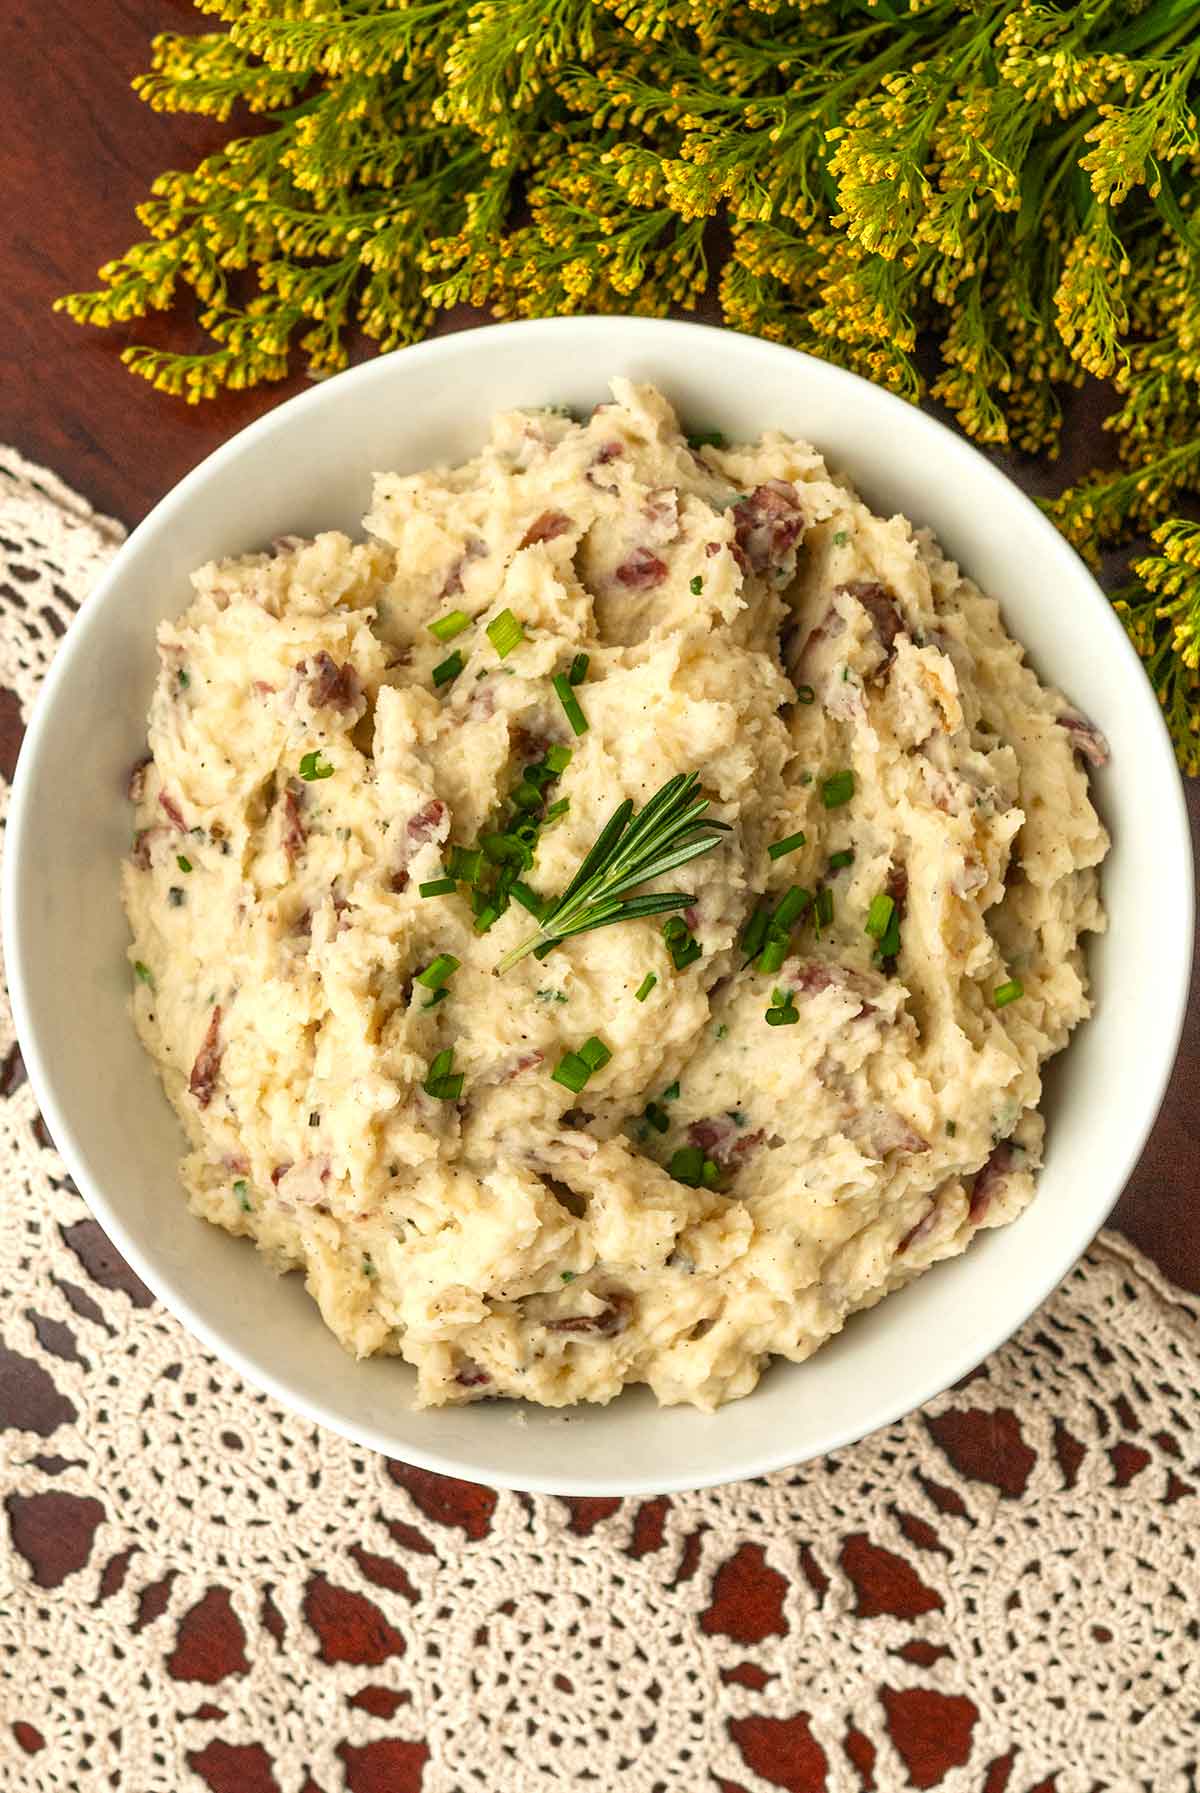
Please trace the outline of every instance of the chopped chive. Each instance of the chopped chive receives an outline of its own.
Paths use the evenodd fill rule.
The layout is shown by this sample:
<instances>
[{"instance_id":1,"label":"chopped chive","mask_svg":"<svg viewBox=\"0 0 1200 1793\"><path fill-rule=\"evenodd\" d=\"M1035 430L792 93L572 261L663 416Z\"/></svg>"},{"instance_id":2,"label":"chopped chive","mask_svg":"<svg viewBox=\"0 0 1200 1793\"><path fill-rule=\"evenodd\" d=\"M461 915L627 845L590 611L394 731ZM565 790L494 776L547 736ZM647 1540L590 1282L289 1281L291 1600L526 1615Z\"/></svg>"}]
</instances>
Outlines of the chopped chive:
<instances>
[{"instance_id":1,"label":"chopped chive","mask_svg":"<svg viewBox=\"0 0 1200 1793\"><path fill-rule=\"evenodd\" d=\"M568 1270L565 1270L560 1273L561 1279L564 1283L569 1283L575 1280L576 1273Z\"/></svg>"},{"instance_id":2,"label":"chopped chive","mask_svg":"<svg viewBox=\"0 0 1200 1793\"><path fill-rule=\"evenodd\" d=\"M852 770L846 769L834 773L822 782L821 791L822 801L826 809L830 809L841 806L853 796L855 788L855 777Z\"/></svg>"},{"instance_id":3,"label":"chopped chive","mask_svg":"<svg viewBox=\"0 0 1200 1793\"><path fill-rule=\"evenodd\" d=\"M832 890L826 886L821 885L816 892L816 920L819 927L829 926L833 919L834 902Z\"/></svg>"},{"instance_id":4,"label":"chopped chive","mask_svg":"<svg viewBox=\"0 0 1200 1793\"><path fill-rule=\"evenodd\" d=\"M678 1100L680 1094L680 1082L676 1080L662 1092L662 1101L668 1101Z\"/></svg>"},{"instance_id":5,"label":"chopped chive","mask_svg":"<svg viewBox=\"0 0 1200 1793\"><path fill-rule=\"evenodd\" d=\"M791 886L781 899L770 919L768 932L770 938L775 939L786 934L793 924L813 902L812 892L803 887Z\"/></svg>"},{"instance_id":6,"label":"chopped chive","mask_svg":"<svg viewBox=\"0 0 1200 1793\"><path fill-rule=\"evenodd\" d=\"M772 1006L765 1011L765 1019L768 1025L775 1026L783 1026L797 1024L799 1017L799 1012L796 1006L790 1002L786 1004Z\"/></svg>"},{"instance_id":7,"label":"chopped chive","mask_svg":"<svg viewBox=\"0 0 1200 1793\"><path fill-rule=\"evenodd\" d=\"M553 686L575 735L580 736L587 731L589 725L579 704L568 678L562 674L554 676Z\"/></svg>"},{"instance_id":8,"label":"chopped chive","mask_svg":"<svg viewBox=\"0 0 1200 1793\"><path fill-rule=\"evenodd\" d=\"M439 990L460 966L460 962L453 954L439 954L414 980L429 990Z\"/></svg>"},{"instance_id":9,"label":"chopped chive","mask_svg":"<svg viewBox=\"0 0 1200 1793\"><path fill-rule=\"evenodd\" d=\"M249 1212L253 1209L248 1196L248 1187L246 1179L240 1178L234 1181L232 1187L235 1195L243 1212Z\"/></svg>"},{"instance_id":10,"label":"chopped chive","mask_svg":"<svg viewBox=\"0 0 1200 1793\"><path fill-rule=\"evenodd\" d=\"M183 905L185 901L185 894L181 887L171 887L168 891L168 904L173 907L178 907Z\"/></svg>"},{"instance_id":11,"label":"chopped chive","mask_svg":"<svg viewBox=\"0 0 1200 1793\"><path fill-rule=\"evenodd\" d=\"M489 903L478 913L473 925L475 932L481 935L489 931L499 917L501 910L496 905Z\"/></svg>"},{"instance_id":12,"label":"chopped chive","mask_svg":"<svg viewBox=\"0 0 1200 1793\"><path fill-rule=\"evenodd\" d=\"M525 633L522 625L515 617L510 609L505 608L487 624L485 631L500 659L506 658L525 638Z\"/></svg>"},{"instance_id":13,"label":"chopped chive","mask_svg":"<svg viewBox=\"0 0 1200 1793\"><path fill-rule=\"evenodd\" d=\"M657 1131L661 1134L667 1133L670 1124L669 1118L663 1109L656 1103L649 1102L643 1112L645 1120Z\"/></svg>"},{"instance_id":14,"label":"chopped chive","mask_svg":"<svg viewBox=\"0 0 1200 1793\"><path fill-rule=\"evenodd\" d=\"M451 893L456 890L456 880L451 877L444 877L424 882L418 885L419 895L423 898L429 898Z\"/></svg>"},{"instance_id":15,"label":"chopped chive","mask_svg":"<svg viewBox=\"0 0 1200 1793\"><path fill-rule=\"evenodd\" d=\"M427 1010L437 1006L439 1003L447 998L450 992L447 987L442 987L434 992L422 1005L422 1011Z\"/></svg>"},{"instance_id":16,"label":"chopped chive","mask_svg":"<svg viewBox=\"0 0 1200 1793\"><path fill-rule=\"evenodd\" d=\"M439 687L453 681L462 671L465 664L462 653L456 649L452 654L434 668L432 674L433 685Z\"/></svg>"},{"instance_id":17,"label":"chopped chive","mask_svg":"<svg viewBox=\"0 0 1200 1793\"><path fill-rule=\"evenodd\" d=\"M683 970L702 956L702 947L678 917L673 917L664 925L663 934L676 971Z\"/></svg>"},{"instance_id":18,"label":"chopped chive","mask_svg":"<svg viewBox=\"0 0 1200 1793\"><path fill-rule=\"evenodd\" d=\"M553 743L547 750L545 756L545 764L549 771L556 776L560 776L569 766L573 757L573 750L563 745Z\"/></svg>"},{"instance_id":19,"label":"chopped chive","mask_svg":"<svg viewBox=\"0 0 1200 1793\"><path fill-rule=\"evenodd\" d=\"M720 1167L712 1160L706 1157L702 1163L701 1180L704 1186L708 1188L715 1188L720 1178Z\"/></svg>"},{"instance_id":20,"label":"chopped chive","mask_svg":"<svg viewBox=\"0 0 1200 1793\"><path fill-rule=\"evenodd\" d=\"M144 962L138 960L134 962L133 968L137 979L153 990L156 986L153 974L149 968Z\"/></svg>"},{"instance_id":21,"label":"chopped chive","mask_svg":"<svg viewBox=\"0 0 1200 1793\"><path fill-rule=\"evenodd\" d=\"M471 618L461 610L455 608L428 625L428 632L441 642L445 643L450 641L471 625Z\"/></svg>"},{"instance_id":22,"label":"chopped chive","mask_svg":"<svg viewBox=\"0 0 1200 1793\"><path fill-rule=\"evenodd\" d=\"M957 1123L952 1119L946 1122L945 1131L948 1137L952 1137L956 1136L957 1130Z\"/></svg>"},{"instance_id":23,"label":"chopped chive","mask_svg":"<svg viewBox=\"0 0 1200 1793\"><path fill-rule=\"evenodd\" d=\"M599 1071L612 1059L612 1052L597 1036L591 1036L579 1049L578 1055L588 1066L590 1071Z\"/></svg>"},{"instance_id":24,"label":"chopped chive","mask_svg":"<svg viewBox=\"0 0 1200 1793\"><path fill-rule=\"evenodd\" d=\"M552 1079L577 1094L584 1088L591 1074L591 1066L578 1054L569 1051L563 1057L552 1073Z\"/></svg>"},{"instance_id":25,"label":"chopped chive","mask_svg":"<svg viewBox=\"0 0 1200 1793\"><path fill-rule=\"evenodd\" d=\"M885 933L876 950L876 955L881 963L897 956L900 949L900 932L898 912L893 912Z\"/></svg>"},{"instance_id":26,"label":"chopped chive","mask_svg":"<svg viewBox=\"0 0 1200 1793\"><path fill-rule=\"evenodd\" d=\"M524 778L513 790L511 800L518 810L528 812L541 807L542 795L536 784Z\"/></svg>"},{"instance_id":27,"label":"chopped chive","mask_svg":"<svg viewBox=\"0 0 1200 1793\"><path fill-rule=\"evenodd\" d=\"M569 684L574 687L582 683L586 677L590 662L590 655L581 652L574 656L567 675Z\"/></svg>"},{"instance_id":28,"label":"chopped chive","mask_svg":"<svg viewBox=\"0 0 1200 1793\"><path fill-rule=\"evenodd\" d=\"M691 578L689 588L692 595L701 595L703 587L703 581L702 576L696 575Z\"/></svg>"},{"instance_id":29,"label":"chopped chive","mask_svg":"<svg viewBox=\"0 0 1200 1793\"><path fill-rule=\"evenodd\" d=\"M999 1009L1018 999L1024 995L1023 984L1018 979L1011 979L996 988L993 992L993 1002L995 1007Z\"/></svg>"},{"instance_id":30,"label":"chopped chive","mask_svg":"<svg viewBox=\"0 0 1200 1793\"><path fill-rule=\"evenodd\" d=\"M472 885L476 883L482 872L484 857L482 850L478 848L469 849L457 846L451 846L448 853L447 874L451 879L463 881Z\"/></svg>"},{"instance_id":31,"label":"chopped chive","mask_svg":"<svg viewBox=\"0 0 1200 1793\"><path fill-rule=\"evenodd\" d=\"M657 975L653 973L648 973L635 994L635 1001L644 1002L656 985L658 981Z\"/></svg>"},{"instance_id":32,"label":"chopped chive","mask_svg":"<svg viewBox=\"0 0 1200 1793\"><path fill-rule=\"evenodd\" d=\"M840 530L834 533L832 538L834 545L841 546L845 545L849 539L847 531Z\"/></svg>"},{"instance_id":33,"label":"chopped chive","mask_svg":"<svg viewBox=\"0 0 1200 1793\"><path fill-rule=\"evenodd\" d=\"M702 1149L696 1146L685 1146L676 1150L669 1161L668 1172L672 1178L688 1186L698 1187L703 1179L706 1160Z\"/></svg>"},{"instance_id":34,"label":"chopped chive","mask_svg":"<svg viewBox=\"0 0 1200 1793\"><path fill-rule=\"evenodd\" d=\"M788 955L790 943L785 939L770 939L757 959L757 970L767 974L772 974L780 969Z\"/></svg>"},{"instance_id":35,"label":"chopped chive","mask_svg":"<svg viewBox=\"0 0 1200 1793\"><path fill-rule=\"evenodd\" d=\"M793 852L806 844L806 836L803 831L799 831L770 845L768 849L768 857L774 861Z\"/></svg>"},{"instance_id":36,"label":"chopped chive","mask_svg":"<svg viewBox=\"0 0 1200 1793\"><path fill-rule=\"evenodd\" d=\"M177 684L180 690L187 689L190 685L190 675L186 668L180 668L176 674Z\"/></svg>"},{"instance_id":37,"label":"chopped chive","mask_svg":"<svg viewBox=\"0 0 1200 1793\"><path fill-rule=\"evenodd\" d=\"M854 860L854 850L841 850L829 856L828 869L833 872L851 866Z\"/></svg>"},{"instance_id":38,"label":"chopped chive","mask_svg":"<svg viewBox=\"0 0 1200 1793\"><path fill-rule=\"evenodd\" d=\"M523 882L518 880L512 886L511 894L528 912L540 919L544 906L544 901L533 889Z\"/></svg>"},{"instance_id":39,"label":"chopped chive","mask_svg":"<svg viewBox=\"0 0 1200 1793\"><path fill-rule=\"evenodd\" d=\"M318 749L305 754L301 759L299 766L299 776L307 782L325 779L333 775L334 766L326 760L322 751Z\"/></svg>"},{"instance_id":40,"label":"chopped chive","mask_svg":"<svg viewBox=\"0 0 1200 1793\"><path fill-rule=\"evenodd\" d=\"M741 949L747 960L756 957L765 940L771 916L770 904L760 903L755 910L743 932L741 943Z\"/></svg>"},{"instance_id":41,"label":"chopped chive","mask_svg":"<svg viewBox=\"0 0 1200 1793\"><path fill-rule=\"evenodd\" d=\"M815 701L815 692L812 686L808 684L800 684L796 688L797 701L804 705L812 705Z\"/></svg>"},{"instance_id":42,"label":"chopped chive","mask_svg":"<svg viewBox=\"0 0 1200 1793\"><path fill-rule=\"evenodd\" d=\"M442 1100L457 1100L461 1092L464 1080L463 1073L451 1074L454 1050L447 1048L439 1052L431 1063L423 1088L432 1097Z\"/></svg>"},{"instance_id":43,"label":"chopped chive","mask_svg":"<svg viewBox=\"0 0 1200 1793\"><path fill-rule=\"evenodd\" d=\"M865 932L876 940L882 942L892 919L895 906L893 898L885 893L878 893L871 900L865 925Z\"/></svg>"},{"instance_id":44,"label":"chopped chive","mask_svg":"<svg viewBox=\"0 0 1200 1793\"><path fill-rule=\"evenodd\" d=\"M695 449L705 446L710 446L720 449L726 445L726 436L720 431L713 430L701 432L687 436L688 446Z\"/></svg>"},{"instance_id":45,"label":"chopped chive","mask_svg":"<svg viewBox=\"0 0 1200 1793\"><path fill-rule=\"evenodd\" d=\"M192 863L183 855L177 855L176 858L179 869L185 873L190 873L193 869Z\"/></svg>"},{"instance_id":46,"label":"chopped chive","mask_svg":"<svg viewBox=\"0 0 1200 1793\"><path fill-rule=\"evenodd\" d=\"M523 869L528 869L532 863L532 855L527 844L512 834L503 834L496 832L488 832L480 835L480 845L488 860L495 864L514 864Z\"/></svg>"}]
</instances>

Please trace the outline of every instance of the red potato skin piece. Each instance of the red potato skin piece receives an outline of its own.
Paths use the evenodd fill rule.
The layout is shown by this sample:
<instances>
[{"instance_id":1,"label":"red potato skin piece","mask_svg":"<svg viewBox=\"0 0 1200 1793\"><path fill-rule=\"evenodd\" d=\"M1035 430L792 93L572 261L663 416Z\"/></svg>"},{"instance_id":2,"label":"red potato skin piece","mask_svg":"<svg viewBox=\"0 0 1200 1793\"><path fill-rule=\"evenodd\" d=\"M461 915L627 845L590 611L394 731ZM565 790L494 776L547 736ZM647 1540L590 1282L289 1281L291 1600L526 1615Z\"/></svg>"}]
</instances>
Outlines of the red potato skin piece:
<instances>
[{"instance_id":1,"label":"red potato skin piece","mask_svg":"<svg viewBox=\"0 0 1200 1793\"><path fill-rule=\"evenodd\" d=\"M631 1301L627 1295L613 1293L606 1297L608 1305L598 1314L571 1316L546 1322L546 1330L551 1333L586 1335L609 1337L623 1330L628 1323Z\"/></svg>"},{"instance_id":2,"label":"red potato skin piece","mask_svg":"<svg viewBox=\"0 0 1200 1793\"><path fill-rule=\"evenodd\" d=\"M773 479L762 484L732 507L736 543L735 555L743 569L763 573L771 566L780 563L800 538L804 525L804 513L794 486L783 480Z\"/></svg>"},{"instance_id":3,"label":"red potato skin piece","mask_svg":"<svg viewBox=\"0 0 1200 1793\"><path fill-rule=\"evenodd\" d=\"M311 666L305 659L298 663L295 671L307 680L310 701L314 708L328 707L341 710L351 709L361 694L361 686L357 672L352 663L346 662L339 666L325 650L320 650L312 659Z\"/></svg>"},{"instance_id":4,"label":"red potato skin piece","mask_svg":"<svg viewBox=\"0 0 1200 1793\"><path fill-rule=\"evenodd\" d=\"M534 545L554 540L570 530L572 526L571 519L561 510L548 510L541 513L528 528L520 540L519 548L524 549Z\"/></svg>"},{"instance_id":5,"label":"red potato skin piece","mask_svg":"<svg viewBox=\"0 0 1200 1793\"><path fill-rule=\"evenodd\" d=\"M164 790L159 792L158 801L161 807L173 826L180 832L186 832L186 822L181 810L172 796Z\"/></svg>"},{"instance_id":6,"label":"red potato skin piece","mask_svg":"<svg viewBox=\"0 0 1200 1793\"><path fill-rule=\"evenodd\" d=\"M1065 714L1058 718L1058 724L1070 734L1075 751L1091 766L1098 768L1106 766L1110 760L1110 750L1105 735L1092 723L1079 715Z\"/></svg>"},{"instance_id":7,"label":"red potato skin piece","mask_svg":"<svg viewBox=\"0 0 1200 1793\"><path fill-rule=\"evenodd\" d=\"M433 839L447 812L445 803L439 799L433 799L411 817L405 827L409 838L418 843L424 843Z\"/></svg>"},{"instance_id":8,"label":"red potato skin piece","mask_svg":"<svg viewBox=\"0 0 1200 1793\"><path fill-rule=\"evenodd\" d=\"M189 1080L189 1091L201 1109L207 1108L211 1102L221 1065L223 1050L220 1040L222 1009L220 1005L214 1005L204 1039L193 1066Z\"/></svg>"},{"instance_id":9,"label":"red potato skin piece","mask_svg":"<svg viewBox=\"0 0 1200 1793\"><path fill-rule=\"evenodd\" d=\"M645 547L634 548L628 557L615 570L615 578L630 590L647 590L658 586L667 577L667 564Z\"/></svg>"},{"instance_id":10,"label":"red potato skin piece","mask_svg":"<svg viewBox=\"0 0 1200 1793\"><path fill-rule=\"evenodd\" d=\"M985 1216L994 1193L1004 1182L1014 1166L1015 1152L1010 1141L1002 1141L997 1145L974 1177L968 1210L968 1219L978 1226Z\"/></svg>"}]
</instances>

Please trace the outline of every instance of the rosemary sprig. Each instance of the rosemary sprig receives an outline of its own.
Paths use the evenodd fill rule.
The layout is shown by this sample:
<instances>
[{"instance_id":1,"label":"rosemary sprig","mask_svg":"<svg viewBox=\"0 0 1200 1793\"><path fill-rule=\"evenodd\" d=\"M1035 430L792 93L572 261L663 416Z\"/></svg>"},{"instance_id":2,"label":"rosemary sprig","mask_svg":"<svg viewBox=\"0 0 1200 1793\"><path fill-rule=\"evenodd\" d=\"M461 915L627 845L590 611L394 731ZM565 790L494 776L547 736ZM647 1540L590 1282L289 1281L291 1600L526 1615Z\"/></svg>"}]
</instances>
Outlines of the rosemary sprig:
<instances>
[{"instance_id":1,"label":"rosemary sprig","mask_svg":"<svg viewBox=\"0 0 1200 1793\"><path fill-rule=\"evenodd\" d=\"M636 814L630 798L617 807L561 896L548 907L536 929L498 962L495 975L502 975L530 953L568 937L614 923L688 907L695 900L691 894L679 892L630 896L634 888L714 849L729 824L705 818L709 800L698 794L699 775L692 773L673 776Z\"/></svg>"}]
</instances>

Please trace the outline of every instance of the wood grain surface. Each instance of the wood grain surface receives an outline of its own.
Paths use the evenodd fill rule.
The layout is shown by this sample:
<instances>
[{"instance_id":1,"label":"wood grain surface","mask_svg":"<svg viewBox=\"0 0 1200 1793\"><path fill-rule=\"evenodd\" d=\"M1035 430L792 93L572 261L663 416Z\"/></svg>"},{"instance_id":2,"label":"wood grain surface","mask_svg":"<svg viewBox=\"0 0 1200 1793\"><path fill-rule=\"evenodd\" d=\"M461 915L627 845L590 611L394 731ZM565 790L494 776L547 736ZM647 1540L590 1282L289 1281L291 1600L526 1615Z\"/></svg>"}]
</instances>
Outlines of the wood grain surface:
<instances>
[{"instance_id":1,"label":"wood grain surface","mask_svg":"<svg viewBox=\"0 0 1200 1793\"><path fill-rule=\"evenodd\" d=\"M130 242L138 229L132 211L155 171L190 160L225 139L223 126L154 114L131 95L128 81L146 63L148 40L157 29L203 29L199 16L178 0L5 0L0 15L0 95L6 127L0 142L0 213L7 222L0 289L0 439L49 466L102 510L131 525L191 467L234 432L305 384L303 377L194 408L155 393L121 367L118 356L124 340L165 340L162 322L103 333L80 329L50 307L57 294L92 284L96 266ZM1116 1221L1174 1280L1200 1289L1200 1004L1193 997L1179 1063L1157 1126L1116 1212ZM1064 460L1057 471L1033 462L1010 467L1025 488L1044 493L1072 470L1104 458L1097 426L1103 395L1093 391L1077 406ZM78 1527L58 1524L20 1545L59 1580L80 1562ZM81 1262L98 1276L128 1275L97 1227L80 1245ZM20 740L20 717L11 694L0 694L0 761L11 771ZM428 1495L469 1507L488 1496L459 1484L419 1478ZM202 1776L222 1793L244 1783L214 1758ZM782 1756L769 1771L785 1786L808 1786ZM465 311L445 320L442 329L468 327L483 320ZM1194 837L1200 833L1200 787L1189 790ZM755 1593L750 1582L730 1596L753 1612ZM997 1440L994 1479L1004 1485L1003 1443ZM1096 1091L1096 1101L1120 1101L1120 1089ZM925 1745L916 1733L910 1743L916 1758ZM589 1503L577 1503L584 1532Z\"/></svg>"}]
</instances>

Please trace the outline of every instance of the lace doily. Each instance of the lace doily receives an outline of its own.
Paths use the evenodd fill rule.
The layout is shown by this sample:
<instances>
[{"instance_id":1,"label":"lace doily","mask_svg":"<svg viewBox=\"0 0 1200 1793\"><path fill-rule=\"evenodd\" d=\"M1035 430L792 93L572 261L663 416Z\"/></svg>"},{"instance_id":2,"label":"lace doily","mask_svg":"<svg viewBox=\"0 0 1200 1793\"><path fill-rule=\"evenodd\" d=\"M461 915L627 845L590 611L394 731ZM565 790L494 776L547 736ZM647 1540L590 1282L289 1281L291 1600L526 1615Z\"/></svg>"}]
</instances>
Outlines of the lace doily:
<instances>
[{"instance_id":1,"label":"lace doily","mask_svg":"<svg viewBox=\"0 0 1200 1793\"><path fill-rule=\"evenodd\" d=\"M1193 1790L1200 1735L1196 1682L1200 1447L1200 1304L1174 1290L1119 1236L1105 1233L1045 1308L965 1385L858 1446L785 1474L695 1495L620 1502L495 1494L374 1457L288 1413L203 1352L121 1264L73 1188L36 1112L5 1007L0 1015L0 1474L7 1524L0 1539L0 1788L25 1793L167 1793L209 1787L220 1793L526 1793L577 1786L597 1793L942 1788L949 1793L1088 1793L1091 1788ZM10 744L78 599L112 552L121 532L44 472L0 450L0 682Z\"/></svg>"}]
</instances>

